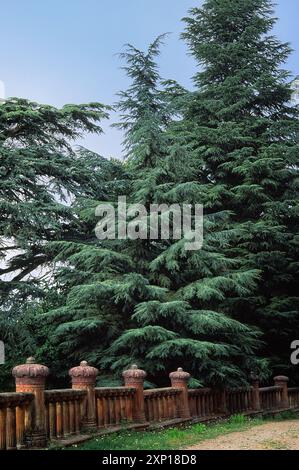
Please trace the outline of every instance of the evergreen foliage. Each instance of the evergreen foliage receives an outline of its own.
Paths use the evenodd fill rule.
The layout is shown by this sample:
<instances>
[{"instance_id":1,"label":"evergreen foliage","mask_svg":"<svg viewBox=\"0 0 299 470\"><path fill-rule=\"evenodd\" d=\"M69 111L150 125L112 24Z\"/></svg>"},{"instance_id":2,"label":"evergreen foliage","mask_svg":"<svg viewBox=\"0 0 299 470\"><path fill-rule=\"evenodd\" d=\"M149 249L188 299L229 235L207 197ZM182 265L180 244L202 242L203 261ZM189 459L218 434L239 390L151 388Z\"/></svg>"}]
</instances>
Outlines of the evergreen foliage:
<instances>
[{"instance_id":1,"label":"evergreen foliage","mask_svg":"<svg viewBox=\"0 0 299 470\"><path fill-rule=\"evenodd\" d=\"M148 371L150 380L160 383L160 371L171 371L179 362L203 383L245 382L251 368L258 367L254 352L259 344L259 332L235 320L232 314L233 306L252 293L259 275L259 271L246 269L238 257L230 257L222 252L238 234L233 229L227 230L229 214L224 211L207 215L204 249L190 253L185 250L185 240L175 241L122 240L98 242L86 252L81 246L68 244L64 250L59 246L57 261L68 260L73 268L66 276L72 276L74 271L83 271L80 285L74 285L68 293L66 305L45 315L60 323L54 331L53 340L62 351L72 357L84 354L89 360L104 367L119 371L135 360ZM161 82L154 59L162 38L158 38L145 54L129 45L124 56L128 63L127 71L133 82L129 90L120 94L119 109L124 113L120 125L125 132L125 144L128 154L126 169L130 176L129 202L141 202L148 207L152 203L179 201L187 203L200 203L202 181L187 160L178 168L174 148L176 144L173 134L170 103L185 95L183 90L166 81L166 88L160 89ZM262 360L259 367L264 368ZM191 181L186 176L194 177Z\"/></svg>"},{"instance_id":2,"label":"evergreen foliage","mask_svg":"<svg viewBox=\"0 0 299 470\"><path fill-rule=\"evenodd\" d=\"M184 124L188 130L194 151L204 170L206 207L211 211L228 209L231 213L229 227L238 232L238 238L232 250L242 259L242 264L250 269L258 269L261 274L256 293L234 308L234 318L261 328L264 334L265 348L260 352L270 359L273 373L284 372L292 375L295 371L289 360L290 343L299 326L297 285L298 259L298 130L298 109L292 106L288 72L280 68L290 53L290 45L281 43L270 33L274 23L272 4L269 0L229 1L206 0L202 8L192 8L189 17L185 18L186 29L183 35L198 65L203 67L194 78L196 89L184 115Z\"/></svg>"},{"instance_id":3,"label":"evergreen foliage","mask_svg":"<svg viewBox=\"0 0 299 470\"><path fill-rule=\"evenodd\" d=\"M270 374L285 373L295 379L296 371L290 364L290 344L299 328L297 283L298 261L298 109L290 104L291 91L288 72L281 68L290 51L289 45L280 43L271 33L275 21L270 0L206 0L201 7L190 9L183 37L198 66L192 91L186 90L173 80L162 80L156 61L166 35L158 37L144 53L128 43L120 56L125 63L124 69L131 82L129 89L120 92L116 107L120 114L120 122L114 125L124 132L125 163L107 160L85 149L73 150L69 143L85 131L101 133L100 120L106 117L109 109L97 103L79 106L67 105L60 110L19 99L8 100L0 106L0 205L1 253L12 251L14 255L0 274L14 276L0 284L3 297L1 307L7 313L4 322L0 322L0 333L13 337L11 352L18 340L27 352L34 347L40 360L50 364L54 374L62 378L70 366L82 359L88 360L109 376L135 362L147 371L151 382L160 386L169 372L180 366L192 373L195 384L230 386L247 383L252 370L263 378ZM186 251L186 239L152 240L97 240L94 230L98 220L94 211L99 204L109 202L116 206L119 195L127 197L127 203L143 203L148 210L152 204L202 204L204 208L204 240L201 250ZM50 267L53 280L49 290L39 279L29 277L36 269ZM26 297L28 302L18 321L23 330L15 335L17 325L12 314Z\"/></svg>"},{"instance_id":4,"label":"evergreen foliage","mask_svg":"<svg viewBox=\"0 0 299 470\"><path fill-rule=\"evenodd\" d=\"M10 368L25 357L37 353L42 355L45 342L49 334L48 328L34 319L42 311L63 302L63 296L52 276L57 264L54 258L57 254L51 244L56 242L86 240L91 236L78 214L79 209L87 211L90 198L105 199L110 192L109 180L120 179L120 163L111 161L83 148L72 149L71 143L85 132L101 133L100 121L108 117L109 108L97 103L78 105L66 105L60 109L17 98L10 98L0 104L0 290L1 297L0 312L0 336L6 347L6 364L2 379L10 376ZM51 359L56 357L50 347Z\"/></svg>"},{"instance_id":5,"label":"evergreen foliage","mask_svg":"<svg viewBox=\"0 0 299 470\"><path fill-rule=\"evenodd\" d=\"M73 238L80 235L80 225L71 206L77 198L97 197L103 198L107 190L102 168L110 165L104 159L89 151L82 149L74 151L69 144L85 132L101 133L100 121L108 116L108 108L98 103L92 103L80 105L66 105L61 109L35 103L24 99L11 98L0 105L0 172L1 176L0 195L0 257L3 261L0 271L3 280L0 284L2 307L8 312L17 311L28 296L42 295L35 278L45 274L46 266L51 262L51 255L44 247L49 241Z\"/></svg>"}]
</instances>

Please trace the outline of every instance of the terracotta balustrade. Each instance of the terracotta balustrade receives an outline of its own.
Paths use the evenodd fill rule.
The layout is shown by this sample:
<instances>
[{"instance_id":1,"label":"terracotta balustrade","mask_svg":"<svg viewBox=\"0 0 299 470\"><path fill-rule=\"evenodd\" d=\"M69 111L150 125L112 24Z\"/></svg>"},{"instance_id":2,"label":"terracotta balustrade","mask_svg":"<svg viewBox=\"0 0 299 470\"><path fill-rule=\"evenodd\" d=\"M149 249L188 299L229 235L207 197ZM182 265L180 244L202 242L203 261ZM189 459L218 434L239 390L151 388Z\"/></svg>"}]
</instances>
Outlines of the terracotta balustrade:
<instances>
[{"instance_id":1,"label":"terracotta balustrade","mask_svg":"<svg viewBox=\"0 0 299 470\"><path fill-rule=\"evenodd\" d=\"M299 387L288 388L288 376L278 376L274 378L274 386L260 388L258 376L251 374L252 386L220 390L208 388L188 389L189 373L180 368L169 374L172 387L144 390L144 381L147 373L135 365L123 372L125 387L94 387L99 370L83 362L69 371L72 383L72 389L52 390L45 390L45 382L50 370L46 366L37 364L34 358L29 358L26 363L15 367L12 372L16 382L16 393L0 393L0 449L20 449L24 447L46 447L47 441L63 439L77 439L76 435L90 431L102 430L106 427L136 425L146 427L152 423L161 423L165 425L170 422L198 420L202 418L207 420L239 413L252 414L271 411L278 412L283 409L299 409Z\"/></svg>"},{"instance_id":2,"label":"terracotta balustrade","mask_svg":"<svg viewBox=\"0 0 299 470\"><path fill-rule=\"evenodd\" d=\"M34 399L34 395L30 393L11 393L0 393L0 450L8 450L21 449L26 447L26 434L31 428L31 424L32 418L30 405Z\"/></svg>"},{"instance_id":3,"label":"terracotta balustrade","mask_svg":"<svg viewBox=\"0 0 299 470\"><path fill-rule=\"evenodd\" d=\"M134 397L136 392L136 388L124 387L117 387L113 388L95 388L96 406L97 427L104 427L128 423L133 423L133 411Z\"/></svg>"},{"instance_id":4,"label":"terracotta balustrade","mask_svg":"<svg viewBox=\"0 0 299 470\"><path fill-rule=\"evenodd\" d=\"M138 368L137 365L132 365L129 369L123 372L123 376L126 387L130 387L135 389L133 404L133 417L134 421L142 423L146 421L145 415L144 400L144 381L147 374L143 370Z\"/></svg>"},{"instance_id":5,"label":"terracotta balustrade","mask_svg":"<svg viewBox=\"0 0 299 470\"><path fill-rule=\"evenodd\" d=\"M152 389L144 391L145 407L145 412L146 420L150 422L157 422L179 418L179 402L181 395L181 390L172 388L162 388L160 389Z\"/></svg>"},{"instance_id":6,"label":"terracotta balustrade","mask_svg":"<svg viewBox=\"0 0 299 470\"><path fill-rule=\"evenodd\" d=\"M80 434L82 427L82 404L86 398L87 392L83 390L63 389L65 390L46 390L45 393L46 421L46 434L49 439L54 439L65 438L71 435Z\"/></svg>"},{"instance_id":7,"label":"terracotta balustrade","mask_svg":"<svg viewBox=\"0 0 299 470\"><path fill-rule=\"evenodd\" d=\"M252 388L252 406L253 410L258 411L261 409L260 397L259 388L259 378L256 374L252 372L251 374Z\"/></svg>"},{"instance_id":8,"label":"terracotta balustrade","mask_svg":"<svg viewBox=\"0 0 299 470\"><path fill-rule=\"evenodd\" d=\"M176 372L172 372L168 375L171 381L171 386L180 390L181 392L178 411L178 416L183 419L187 419L191 418L189 404L188 383L191 376L188 372L185 372L182 368L178 368Z\"/></svg>"},{"instance_id":9,"label":"terracotta balustrade","mask_svg":"<svg viewBox=\"0 0 299 470\"><path fill-rule=\"evenodd\" d=\"M288 388L289 405L292 409L293 408L299 407L299 387L290 387L292 388Z\"/></svg>"},{"instance_id":10,"label":"terracotta balustrade","mask_svg":"<svg viewBox=\"0 0 299 470\"><path fill-rule=\"evenodd\" d=\"M270 387L265 387L259 388L260 399L260 403L261 409L266 411L269 410L274 410L278 408L282 408L282 387L278 386L272 386Z\"/></svg>"},{"instance_id":11,"label":"terracotta balustrade","mask_svg":"<svg viewBox=\"0 0 299 470\"><path fill-rule=\"evenodd\" d=\"M276 397L280 399L280 401L279 406L283 408L288 408L289 404L288 391L288 384L289 378L285 376L281 375L282 376L278 376L274 377L274 381L275 385L276 386L281 388L281 393Z\"/></svg>"},{"instance_id":12,"label":"terracotta balustrade","mask_svg":"<svg viewBox=\"0 0 299 470\"><path fill-rule=\"evenodd\" d=\"M190 412L191 416L198 417L204 417L217 416L223 414L222 392L209 389L211 388L203 388L199 389L189 389L189 402Z\"/></svg>"},{"instance_id":13,"label":"terracotta balustrade","mask_svg":"<svg viewBox=\"0 0 299 470\"><path fill-rule=\"evenodd\" d=\"M36 447L44 447L47 441L46 434L44 389L46 378L49 373L48 367L36 363L34 356L27 359L26 363L13 368L12 374L15 378L16 386L16 392L30 393L34 394L34 399L31 404L32 408L31 413L32 419L30 428L30 438L29 435L29 429L26 437L31 446Z\"/></svg>"},{"instance_id":14,"label":"terracotta balustrade","mask_svg":"<svg viewBox=\"0 0 299 470\"><path fill-rule=\"evenodd\" d=\"M96 420L96 411L95 390L95 386L96 378L99 372L96 368L91 366L85 361L81 361L80 365L69 370L69 374L71 378L72 384L72 389L77 390L82 390L86 391L86 396L82 404L81 411L81 415L83 426L86 430L91 430L95 429L97 425Z\"/></svg>"},{"instance_id":15,"label":"terracotta balustrade","mask_svg":"<svg viewBox=\"0 0 299 470\"><path fill-rule=\"evenodd\" d=\"M230 414L240 413L244 412L248 412L254 409L253 387L239 387L241 388L229 389L226 391L227 401L227 409Z\"/></svg>"}]
</instances>

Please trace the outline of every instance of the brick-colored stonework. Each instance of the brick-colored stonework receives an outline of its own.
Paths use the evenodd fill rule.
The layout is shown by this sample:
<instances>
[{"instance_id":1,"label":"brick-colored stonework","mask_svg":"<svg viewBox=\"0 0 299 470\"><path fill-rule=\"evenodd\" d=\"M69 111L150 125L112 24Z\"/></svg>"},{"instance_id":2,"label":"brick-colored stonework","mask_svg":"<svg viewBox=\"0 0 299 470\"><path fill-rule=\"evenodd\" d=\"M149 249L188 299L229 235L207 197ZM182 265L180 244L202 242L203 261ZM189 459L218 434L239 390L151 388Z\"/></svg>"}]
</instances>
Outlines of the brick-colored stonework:
<instances>
[{"instance_id":1,"label":"brick-colored stonework","mask_svg":"<svg viewBox=\"0 0 299 470\"><path fill-rule=\"evenodd\" d=\"M188 393L188 383L191 376L188 372L184 372L182 368L178 368L177 371L170 373L169 375L171 382L171 386L174 388L180 389L181 393L179 401L179 418L190 418L190 413Z\"/></svg>"},{"instance_id":2,"label":"brick-colored stonework","mask_svg":"<svg viewBox=\"0 0 299 470\"><path fill-rule=\"evenodd\" d=\"M29 426L27 426L26 438L28 443L36 447L44 447L47 441L47 438L45 429L46 421L44 394L46 378L49 374L49 368L43 365L37 364L34 357L27 358L26 364L17 366L13 369L12 374L15 378L16 384L16 392L32 393L34 396L32 403L30 431L29 430Z\"/></svg>"},{"instance_id":3,"label":"brick-colored stonework","mask_svg":"<svg viewBox=\"0 0 299 470\"><path fill-rule=\"evenodd\" d=\"M144 393L144 381L147 374L144 370L138 369L137 365L132 365L129 369L123 372L123 376L126 387L131 387L135 389L135 394L133 402L133 417L134 421L142 423L146 421L145 416Z\"/></svg>"},{"instance_id":4,"label":"brick-colored stonework","mask_svg":"<svg viewBox=\"0 0 299 470\"><path fill-rule=\"evenodd\" d=\"M90 430L95 429L97 425L96 420L96 415L95 386L96 378L99 371L95 367L89 366L86 361L81 361L80 365L69 370L69 374L71 378L72 384L72 389L77 390L82 390L86 391L86 397L83 401L82 406L82 414L81 418L83 423L83 428L86 430Z\"/></svg>"},{"instance_id":5,"label":"brick-colored stonework","mask_svg":"<svg viewBox=\"0 0 299 470\"><path fill-rule=\"evenodd\" d=\"M0 450L42 447L46 446L50 441L64 445L85 440L96 433L110 432L125 428L130 429L134 428L153 429L161 426L172 425L188 422L211 421L238 413L249 415L280 412L288 409L299 410L299 387L288 388L288 377L278 376L274 378L274 386L260 387L258 377L251 376L252 386L221 390L206 388L188 389L190 374L181 368L169 374L171 386L167 388L144 390L144 381L147 373L135 365L123 372L124 387L103 388L95 386L99 371L84 361L69 371L72 384L72 389L45 390L45 384L49 371L48 367L36 363L35 358L29 358L26 363L15 367L12 372L16 382L16 393L0 393Z\"/></svg>"}]
</instances>

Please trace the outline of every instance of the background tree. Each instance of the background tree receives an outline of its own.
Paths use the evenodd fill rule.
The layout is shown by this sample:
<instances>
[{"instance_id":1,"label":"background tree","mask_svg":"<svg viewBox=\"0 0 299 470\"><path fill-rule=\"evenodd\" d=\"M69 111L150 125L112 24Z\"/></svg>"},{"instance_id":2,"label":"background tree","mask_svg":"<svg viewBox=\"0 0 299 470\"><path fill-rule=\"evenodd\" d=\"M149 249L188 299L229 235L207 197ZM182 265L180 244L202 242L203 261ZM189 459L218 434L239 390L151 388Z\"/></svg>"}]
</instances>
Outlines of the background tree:
<instances>
[{"instance_id":1,"label":"background tree","mask_svg":"<svg viewBox=\"0 0 299 470\"><path fill-rule=\"evenodd\" d=\"M16 307L25 299L34 293L37 286L31 274L38 275L38 269L44 276L46 266L51 260L50 253L45 251L45 244L50 241L80 236L80 224L71 206L77 197L104 197L106 189L102 174L103 159L94 153L83 150L74 151L69 144L85 132L101 133L100 121L108 116L106 107L98 103L92 103L84 105L67 105L60 109L35 103L22 99L13 98L7 100L0 105L0 172L1 176L0 195L0 255L7 266L2 262L0 272L2 280L0 284L2 307L10 310L13 303Z\"/></svg>"},{"instance_id":2,"label":"background tree","mask_svg":"<svg viewBox=\"0 0 299 470\"><path fill-rule=\"evenodd\" d=\"M80 214L80 219L84 220L93 236L87 243L77 243L65 241L52 243L51 249L57 250L56 262L63 262L64 266L58 274L56 279L66 298L65 304L40 316L41 320L52 326L45 351L55 347L63 361L73 362L83 357L98 365L104 356L104 351L120 336L131 321L133 307L142 301L159 298L164 291L160 286L152 285L147 277L149 260L153 259L155 251L154 247L146 241L114 240L97 240L94 229L98 220L95 216L95 209L101 200L89 200L89 205ZM132 87L125 93L120 93L119 110L126 115L127 106L134 108L135 119L131 120L124 117L124 121L121 125L127 132L126 146L127 158L121 169L123 173L114 178L109 187L109 203L116 205L118 196L126 195L129 201L148 203L156 184L154 179L159 178L159 165L155 165L165 154L166 144L163 134L168 118L160 92L156 88L159 77L154 59L157 54L162 37L152 43L146 55L129 44L121 56L126 58L130 64L134 64L135 74Z\"/></svg>"},{"instance_id":3,"label":"background tree","mask_svg":"<svg viewBox=\"0 0 299 470\"><path fill-rule=\"evenodd\" d=\"M78 105L66 105L61 110L51 106L34 103L24 99L12 98L0 104L0 289L1 296L0 307L0 337L6 343L7 371L19 354L32 355L41 343L42 334L31 326L32 321L28 312L41 311L41 301L44 306L57 305L61 297L53 278L55 264L54 257L56 253L50 247L51 242L59 240L77 241L82 239L86 240L91 237L78 213L78 208L84 209L87 198L105 199L109 190L109 179L114 179L119 172L120 164L110 161L82 148L72 149L71 144L85 132L101 133L100 121L108 116L108 108L98 103ZM45 338L48 332L43 329Z\"/></svg>"},{"instance_id":4,"label":"background tree","mask_svg":"<svg viewBox=\"0 0 299 470\"><path fill-rule=\"evenodd\" d=\"M231 305L234 318L259 327L263 330L265 348L260 352L270 359L273 373L284 371L294 377L295 370L290 363L290 344L299 325L297 285L298 259L298 187L297 179L298 167L298 111L290 103L291 91L289 83L289 73L281 68L290 53L290 45L281 43L270 33L275 22L273 17L272 2L268 0L206 0L202 7L191 9L189 17L185 18L186 29L183 35L199 67L199 72L194 76L195 90L184 115L184 131L189 137L188 145L203 171L203 199L208 212L227 210L231 211L229 226L239 234L233 246L225 247L224 253L239 257L245 269L258 269L261 274L256 295L249 295Z\"/></svg>"},{"instance_id":5,"label":"background tree","mask_svg":"<svg viewBox=\"0 0 299 470\"><path fill-rule=\"evenodd\" d=\"M132 361L136 361L149 372L149 379L160 384L160 371L171 371L179 362L203 383L243 383L256 363L254 353L259 343L257 331L233 319L231 315L232 300L249 294L254 289L258 271L245 269L240 260L224 255L223 250L237 234L227 227L228 212L216 212L207 217L204 249L196 252L186 252L184 239L174 243L170 240L136 240L96 241L87 246L70 242L54 243L58 248L57 261L69 262L69 267L63 269L58 277L67 295L66 304L41 316L53 326L50 341L64 360L86 357L108 371L110 367L119 372ZM184 150L177 143L175 127L180 124L172 118L180 112L177 103L183 100L189 101L189 94L172 81L163 82L163 89L155 60L163 37L159 37L144 53L129 45L122 56L127 62L126 71L133 81L128 91L120 93L118 107L122 113L122 121L119 125L125 132L127 187L128 203L143 203L148 209L152 203L175 202L194 204L202 201L202 168L196 169L193 158L185 159ZM115 203L120 187L115 180L115 191L111 193L110 202Z\"/></svg>"},{"instance_id":6,"label":"background tree","mask_svg":"<svg viewBox=\"0 0 299 470\"><path fill-rule=\"evenodd\" d=\"M114 369L122 369L132 361L136 361L149 372L151 380L158 384L165 373L180 364L192 373L202 383L238 383L245 381L250 369L257 366L254 354L259 343L257 331L231 318L232 297L242 298L254 289L258 271L245 269L240 260L224 255L223 250L237 234L227 228L228 212L218 212L207 215L205 226L205 242L202 250L191 252L185 250L185 240L176 241L164 240L133 243L146 248L139 257L139 265L144 266L143 274L149 282L163 288L158 299L150 299L137 304L127 330L118 338L106 352L102 363L111 365ZM176 131L185 124L172 118L177 118L190 99L190 94L172 81L163 82L164 90L158 90L160 77L156 77L155 90L144 94L144 78L150 76L145 55L133 48L133 54L125 55L128 65L126 69L133 82L129 91L121 94L120 110L125 111L120 127L124 130L132 168L136 168L131 201L141 202L149 207L151 203L181 203L190 204L203 203L203 170L182 145L181 140L186 138ZM151 164L142 168L142 177L138 179L139 162L144 150L143 143L156 135L154 142L162 142L160 156L149 150L141 161ZM152 127L151 123L157 123L157 112L152 118L150 110L156 108L153 99L157 95L162 102L166 119L159 119L160 126ZM149 129L156 129L156 133L150 133ZM266 365L261 360L260 368ZM150 117L149 123L144 117ZM151 148L157 148L151 142Z\"/></svg>"},{"instance_id":7,"label":"background tree","mask_svg":"<svg viewBox=\"0 0 299 470\"><path fill-rule=\"evenodd\" d=\"M125 71L132 81L129 90L120 93L118 108L122 119L118 125L125 133L126 160L124 164L105 160L85 150L73 152L67 140L78 135L76 129L99 131L97 121L107 111L100 105L87 105L88 118L79 118L72 105L54 117L43 110L50 124L39 125L41 117L36 120L35 104L25 103L30 110L23 120L33 119L32 137L29 130L11 146L14 130L21 127L8 121L19 112L5 113L3 157L37 152L33 175L35 200L26 188L31 177L29 160L17 172L28 180L20 179L13 189L24 188L12 205L6 205L7 195L3 198L3 208L11 215L25 201L24 213L30 222L26 231L22 222L9 215L9 226L5 228L6 214L1 220L5 240L17 233L18 248L24 248L1 273L5 275L19 268L23 282L20 290L18 274L8 286L11 291L38 295L26 276L37 267L50 262L56 264L54 284L42 301L28 307L22 320L26 334L19 339L30 349L32 339L37 346L40 359L56 365L55 374L62 376L70 365L84 357L107 372L120 371L134 361L146 369L152 382L162 385L165 373L180 365L192 373L198 384L234 385L246 382L252 370L264 378L268 373L284 372L295 378L296 374L289 363L290 345L298 328L298 299L296 289L296 274L298 270L298 191L296 180L298 165L298 110L290 105L289 74L280 68L291 50L270 34L274 23L270 0L206 0L201 8L193 8L185 19L186 29L183 35L199 67L194 79L195 89L190 93L172 80L161 80L156 62L163 36L156 39L145 53L128 44L121 57L126 61ZM118 195L126 195L128 203L143 203L148 210L152 203L204 204L204 242L201 251L185 251L185 240L97 240L93 231L96 224L95 207L104 201L117 205ZM67 178L70 161L76 171ZM53 159L47 166L43 163L45 154ZM64 123L70 116L69 131L65 130ZM59 161L68 162L60 172ZM35 208L39 209L37 219L33 217ZM86 173L94 171L92 180ZM81 169L87 163L88 172ZM84 185L79 186L83 174Z\"/></svg>"}]
</instances>

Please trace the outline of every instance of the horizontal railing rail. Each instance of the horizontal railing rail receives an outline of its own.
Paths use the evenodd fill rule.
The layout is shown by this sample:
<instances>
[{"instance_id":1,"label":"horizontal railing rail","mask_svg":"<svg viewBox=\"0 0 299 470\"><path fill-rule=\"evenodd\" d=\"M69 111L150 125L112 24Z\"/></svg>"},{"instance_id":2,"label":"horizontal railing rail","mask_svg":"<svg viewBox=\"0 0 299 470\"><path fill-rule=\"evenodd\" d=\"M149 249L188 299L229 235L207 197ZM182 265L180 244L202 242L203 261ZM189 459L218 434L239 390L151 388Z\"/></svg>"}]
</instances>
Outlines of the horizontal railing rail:
<instances>
[{"instance_id":1,"label":"horizontal railing rail","mask_svg":"<svg viewBox=\"0 0 299 470\"><path fill-rule=\"evenodd\" d=\"M220 389L209 388L189 389L188 384L191 375L181 369L170 373L171 387L144 390L145 372L134 365L123 373L124 387L95 387L98 369L88 365L86 361L82 361L79 366L70 369L69 374L71 378L72 388L55 390L45 390L46 377L50 374L48 367L36 363L35 358L29 358L26 363L14 368L13 372L16 382L16 393L0 393L0 450L20 449L26 447L45 447L50 441L60 441L60 446L76 442L94 432L104 433L106 427L110 431L135 427L143 428L172 425L185 422L208 421L243 413L249 415L264 413L277 413L287 409L299 409L299 387L288 388L288 377L278 376L274 378L274 386L260 387L258 378L252 374L252 386Z\"/></svg>"},{"instance_id":2,"label":"horizontal railing rail","mask_svg":"<svg viewBox=\"0 0 299 470\"><path fill-rule=\"evenodd\" d=\"M95 388L96 406L96 418L98 427L104 427L116 425L123 423L133 423L133 401L136 389L127 387L117 387L115 388Z\"/></svg>"},{"instance_id":3,"label":"horizontal railing rail","mask_svg":"<svg viewBox=\"0 0 299 470\"><path fill-rule=\"evenodd\" d=\"M26 444L26 433L31 427L31 404L34 399L34 395L30 393L17 393L13 392L11 393L0 393L0 450L11 450L24 448Z\"/></svg>"},{"instance_id":4,"label":"horizontal railing rail","mask_svg":"<svg viewBox=\"0 0 299 470\"><path fill-rule=\"evenodd\" d=\"M247 412L253 409L253 387L240 387L242 388L230 389L226 390L227 400L227 409L230 414L240 413L243 412Z\"/></svg>"},{"instance_id":5,"label":"horizontal railing rail","mask_svg":"<svg viewBox=\"0 0 299 470\"><path fill-rule=\"evenodd\" d=\"M293 408L299 408L299 387L290 387L292 388L288 388L289 404L290 407Z\"/></svg>"},{"instance_id":6,"label":"horizontal railing rail","mask_svg":"<svg viewBox=\"0 0 299 470\"><path fill-rule=\"evenodd\" d=\"M179 405L178 401L180 398L181 390L173 388L163 388L159 389L152 389L144 391L145 407L145 416L147 421L159 422L178 418L178 411Z\"/></svg>"},{"instance_id":7,"label":"horizontal railing rail","mask_svg":"<svg viewBox=\"0 0 299 470\"><path fill-rule=\"evenodd\" d=\"M82 405L86 395L86 391L82 390L64 389L62 390L46 390L45 393L46 421L46 435L51 439L59 439L67 437L74 434L80 434L82 427Z\"/></svg>"}]
</instances>

